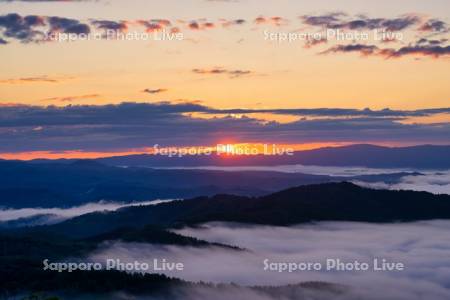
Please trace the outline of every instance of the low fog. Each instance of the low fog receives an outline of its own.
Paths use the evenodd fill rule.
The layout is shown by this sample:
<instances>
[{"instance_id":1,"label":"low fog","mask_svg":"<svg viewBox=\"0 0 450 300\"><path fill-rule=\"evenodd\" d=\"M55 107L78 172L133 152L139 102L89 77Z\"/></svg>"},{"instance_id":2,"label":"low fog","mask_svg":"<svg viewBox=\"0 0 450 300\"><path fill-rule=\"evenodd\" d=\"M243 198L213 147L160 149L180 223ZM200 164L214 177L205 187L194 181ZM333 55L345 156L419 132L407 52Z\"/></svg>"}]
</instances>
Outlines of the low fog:
<instances>
[{"instance_id":1,"label":"low fog","mask_svg":"<svg viewBox=\"0 0 450 300\"><path fill-rule=\"evenodd\" d=\"M155 201L150 201L127 203L103 202L89 203L79 206L67 208L33 208L11 209L0 209L0 222L5 222L14 220L40 216L46 216L49 223L52 222L52 223L75 217L81 215L98 211L113 211L124 207L144 205L154 205L172 201L174 200L153 200Z\"/></svg>"},{"instance_id":2,"label":"low fog","mask_svg":"<svg viewBox=\"0 0 450 300\"><path fill-rule=\"evenodd\" d=\"M287 173L299 173L315 175L324 175L336 177L347 177L356 184L363 186L382 189L405 190L425 191L437 194L450 194L450 170L443 171L431 170L424 170L393 168L389 169L385 168L345 167L323 166L287 165L280 166L257 166L223 167L218 166L192 167L187 167L187 169L200 169L230 171L273 171ZM381 182L369 182L352 180L350 177L368 175L387 175L405 172L412 173L417 172L423 175L407 176L400 178L400 182L395 183Z\"/></svg>"},{"instance_id":3,"label":"low fog","mask_svg":"<svg viewBox=\"0 0 450 300\"><path fill-rule=\"evenodd\" d=\"M136 261L147 262L156 258L176 262L181 262L186 266L183 271L161 272L170 276L196 282L200 281L218 283L234 283L245 286L265 285L276 286L312 281L321 281L351 286L342 299L401 299L409 300L420 299L450 299L450 240L448 236L450 221L428 221L403 224L374 224L343 222L328 222L292 227L248 226L237 224L211 223L195 228L185 228L175 232L188 236L192 236L209 241L238 246L248 250L240 251L217 247L195 248L191 247L161 246L147 244L114 242L104 244L102 248L88 258L93 261L103 261L109 258L130 262ZM388 272L376 271L297 271L292 273L264 270L263 260L268 259L272 262L324 262L328 258L338 258L345 262L357 260L361 262L372 262L373 258L384 258L391 262L402 262L405 266L405 270ZM226 293L202 288L185 292L194 298L186 297L182 299L273 299L266 295L262 296L252 290L246 290L254 296L243 297L231 296ZM328 297L314 293L317 297L311 299L339 299L336 295ZM282 299L304 299L301 297L287 297ZM211 293L211 295L200 297L201 293Z\"/></svg>"},{"instance_id":4,"label":"low fog","mask_svg":"<svg viewBox=\"0 0 450 300\"><path fill-rule=\"evenodd\" d=\"M386 189L401 190L427 191L436 194L450 194L450 171L438 172L433 172L430 171L426 172L420 172L425 175L411 176L406 176L401 178L400 182L391 184L383 182L377 182L371 183L359 181L354 181L354 183L363 186L374 188Z\"/></svg>"},{"instance_id":5,"label":"low fog","mask_svg":"<svg viewBox=\"0 0 450 300\"><path fill-rule=\"evenodd\" d=\"M287 173L299 173L315 175L321 175L345 177L349 177L363 175L367 175L386 174L402 172L411 172L415 170L408 169L375 168L359 167L322 166L305 165L296 164L296 165L265 166L210 166L188 167L182 167L164 168L167 169L200 169L209 170L234 171L271 171Z\"/></svg>"}]
</instances>

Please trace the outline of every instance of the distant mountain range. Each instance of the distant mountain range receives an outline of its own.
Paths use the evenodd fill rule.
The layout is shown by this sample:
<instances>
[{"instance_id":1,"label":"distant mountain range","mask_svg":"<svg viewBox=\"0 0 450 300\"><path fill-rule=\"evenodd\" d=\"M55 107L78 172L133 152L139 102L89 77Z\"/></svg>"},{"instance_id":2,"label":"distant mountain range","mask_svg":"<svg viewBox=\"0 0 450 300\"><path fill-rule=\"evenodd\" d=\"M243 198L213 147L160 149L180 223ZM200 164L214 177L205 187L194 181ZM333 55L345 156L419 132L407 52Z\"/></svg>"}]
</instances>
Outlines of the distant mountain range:
<instances>
[{"instance_id":1,"label":"distant mountain range","mask_svg":"<svg viewBox=\"0 0 450 300\"><path fill-rule=\"evenodd\" d=\"M307 165L330 166L360 166L378 168L406 168L429 169L446 169L450 168L450 145L443 146L431 145L426 145L406 147L397 147L393 148L364 144L358 144L349 146L337 147L330 147L304 151L297 151L291 156L287 155L277 156L258 155L254 156L231 156L226 158L222 155L171 157L160 155L136 155L102 158L97 160L103 163L118 166L143 166L152 167L201 166L265 166L298 164Z\"/></svg>"},{"instance_id":2,"label":"distant mountain range","mask_svg":"<svg viewBox=\"0 0 450 300\"><path fill-rule=\"evenodd\" d=\"M50 161L37 163L18 161L0 161L0 207L18 208L31 207L69 207L91 202L97 202L101 200L125 202L160 199L189 198L199 196L208 196L222 193L250 196L257 196L266 194L290 187L308 184L347 180L370 181L383 181L396 182L404 175L412 175L416 173L401 173L347 177L346 178L296 173L288 173L257 171L232 172L205 170L169 170L133 167L126 168L105 165L97 161L84 160L63 163Z\"/></svg>"}]
</instances>

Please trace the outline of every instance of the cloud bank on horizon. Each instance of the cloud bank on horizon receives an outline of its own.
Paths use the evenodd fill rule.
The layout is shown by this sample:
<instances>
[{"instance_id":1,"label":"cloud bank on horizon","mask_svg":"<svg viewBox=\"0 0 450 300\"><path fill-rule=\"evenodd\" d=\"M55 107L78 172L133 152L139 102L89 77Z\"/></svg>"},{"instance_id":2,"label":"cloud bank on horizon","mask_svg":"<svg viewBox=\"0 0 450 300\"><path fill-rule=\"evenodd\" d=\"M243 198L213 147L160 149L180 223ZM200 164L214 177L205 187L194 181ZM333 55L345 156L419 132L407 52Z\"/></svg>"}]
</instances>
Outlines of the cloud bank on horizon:
<instances>
[{"instance_id":1,"label":"cloud bank on horizon","mask_svg":"<svg viewBox=\"0 0 450 300\"><path fill-rule=\"evenodd\" d=\"M0 152L51 151L109 151L152 147L156 144L162 146L204 146L220 144L224 139L231 138L235 141L294 144L320 142L375 142L410 143L449 143L450 123L407 123L408 118L429 117L438 114L448 115L450 108L403 111L399 110L315 109L272 109L266 110L238 109L220 110L196 103L162 103L124 103L117 105L105 105L97 106L87 105L58 107L52 106L47 107L18 105L2 106L0 113ZM277 115L293 115L297 117L296 121L285 123L264 121L252 115L264 112ZM204 114L198 118L195 113Z\"/></svg>"}]
</instances>

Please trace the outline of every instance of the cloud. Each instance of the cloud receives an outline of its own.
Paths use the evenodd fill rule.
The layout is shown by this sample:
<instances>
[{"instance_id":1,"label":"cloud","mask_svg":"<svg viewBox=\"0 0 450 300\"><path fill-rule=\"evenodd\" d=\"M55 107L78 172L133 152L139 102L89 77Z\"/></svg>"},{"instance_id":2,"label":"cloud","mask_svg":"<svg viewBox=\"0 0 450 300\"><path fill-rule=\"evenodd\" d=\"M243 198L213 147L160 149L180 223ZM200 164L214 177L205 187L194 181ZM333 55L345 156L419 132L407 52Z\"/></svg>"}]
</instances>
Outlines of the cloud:
<instances>
[{"instance_id":1,"label":"cloud","mask_svg":"<svg viewBox=\"0 0 450 300\"><path fill-rule=\"evenodd\" d=\"M341 21L341 17L346 16L346 14L339 12L334 12L336 13L331 13L319 15L304 15L299 18L305 23L305 24L313 26L319 26L324 27L333 28Z\"/></svg>"},{"instance_id":2,"label":"cloud","mask_svg":"<svg viewBox=\"0 0 450 300\"><path fill-rule=\"evenodd\" d=\"M323 44L327 44L328 42L329 41L325 38L321 38L319 39L307 39L305 42L305 48L311 48L318 45Z\"/></svg>"},{"instance_id":3,"label":"cloud","mask_svg":"<svg viewBox=\"0 0 450 300\"><path fill-rule=\"evenodd\" d=\"M144 89L143 92L151 94L157 94L162 93L168 91L168 89L163 88L159 88L155 89L147 88L148 89Z\"/></svg>"},{"instance_id":4,"label":"cloud","mask_svg":"<svg viewBox=\"0 0 450 300\"><path fill-rule=\"evenodd\" d=\"M294 23L290 19L280 16L260 16L248 20L240 18L232 19L221 18L211 21L204 18L189 20L172 20L162 18L133 20L102 20L92 19L87 22L55 16L43 16L33 15L23 16L14 13L0 16L0 28L3 28L0 44L7 45L10 38L25 43L50 41L53 37L48 34L61 33L86 34L96 30L112 30L124 32L131 26L137 25L142 26L146 32L157 32L166 29L172 33L178 33L183 28L194 31L198 31L242 25L248 23L259 25L286 26ZM401 31L409 29L417 30L419 36L444 34L450 30L447 22L434 18L427 19L415 14L404 15L393 18L373 18L361 15L351 16L341 12L317 15L304 15L300 17L302 23L314 27L349 30L369 30L376 29L392 31ZM56 0L53 2L65 2Z\"/></svg>"},{"instance_id":5,"label":"cloud","mask_svg":"<svg viewBox=\"0 0 450 300\"><path fill-rule=\"evenodd\" d=\"M146 31L147 32L152 33L150 32L155 32L160 31L168 27L172 26L172 24L170 20L164 19L153 19L151 20L138 20L137 23L144 26Z\"/></svg>"},{"instance_id":6,"label":"cloud","mask_svg":"<svg viewBox=\"0 0 450 300\"><path fill-rule=\"evenodd\" d=\"M73 19L58 17L47 17L47 20L49 24L50 28L50 32L75 33L73 34L86 34L90 33L90 29L89 25L81 23L80 21Z\"/></svg>"},{"instance_id":7,"label":"cloud","mask_svg":"<svg viewBox=\"0 0 450 300\"><path fill-rule=\"evenodd\" d=\"M47 76L38 76L36 77L29 77L13 78L0 80L0 84L17 84L36 83L56 83L60 82L60 79L56 78L52 78Z\"/></svg>"},{"instance_id":8,"label":"cloud","mask_svg":"<svg viewBox=\"0 0 450 300\"><path fill-rule=\"evenodd\" d=\"M260 17L255 18L254 23L258 25L262 25L267 24L277 26L282 26L287 25L290 23L288 19L278 16L268 17L262 16L258 16Z\"/></svg>"},{"instance_id":9,"label":"cloud","mask_svg":"<svg viewBox=\"0 0 450 300\"><path fill-rule=\"evenodd\" d=\"M117 258L123 262L150 261L155 258L184 263L184 270L175 272L166 271L165 274L196 282L235 283L246 286L279 286L314 281L336 283L346 287L339 296L331 295L320 299L356 299L419 300L426 294L429 299L442 300L450 298L448 282L450 263L447 258L450 245L447 237L450 226L450 221L429 221L403 224L375 224L340 222L326 222L292 227L248 226L240 224L214 223L205 224L195 228L184 228L175 232L213 242L236 245L248 251L235 251L217 247L201 248L170 246L163 247L149 244L127 243L120 242L105 244L103 248L89 256L92 261L103 261L107 258ZM344 262L360 261L372 264L374 258L403 263L405 267L404 271L391 272L355 271L328 271L324 268L319 271L298 271L293 273L264 270L264 260L271 262L321 262L324 266L326 259L339 259ZM285 299L299 299L291 296ZM260 295L257 299L266 299Z\"/></svg>"},{"instance_id":10,"label":"cloud","mask_svg":"<svg viewBox=\"0 0 450 300\"><path fill-rule=\"evenodd\" d=\"M378 47L373 45L356 44L353 44L349 45L337 45L330 48L320 53L322 54L339 53L341 53L356 52L362 54L360 55L367 56L372 55L378 52L379 48Z\"/></svg>"},{"instance_id":11,"label":"cloud","mask_svg":"<svg viewBox=\"0 0 450 300\"><path fill-rule=\"evenodd\" d=\"M4 29L3 33L2 33L4 37L16 39L26 43L27 42L38 41L43 39L44 34L42 31L34 30L34 26L35 27L45 26L45 19L39 16L31 15L23 17L14 13L9 14L0 16L0 28Z\"/></svg>"},{"instance_id":12,"label":"cloud","mask_svg":"<svg viewBox=\"0 0 450 300\"><path fill-rule=\"evenodd\" d=\"M405 176L401 178L400 182L368 182L354 181L354 183L364 186L381 189L404 190L425 191L430 192L436 194L450 194L450 171L421 171L422 175L410 176Z\"/></svg>"},{"instance_id":13,"label":"cloud","mask_svg":"<svg viewBox=\"0 0 450 300\"><path fill-rule=\"evenodd\" d=\"M1 222L18 221L22 220L22 222L25 226L27 218L34 218L40 216L47 216L41 224L56 223L71 218L85 214L95 212L114 211L124 207L147 205L157 205L157 204L170 202L175 200L156 200L152 201L148 201L129 203L106 202L102 201L95 203L89 203L74 207L66 208L31 208L9 209L2 209L0 206L0 226L2 225Z\"/></svg>"},{"instance_id":14,"label":"cloud","mask_svg":"<svg viewBox=\"0 0 450 300\"><path fill-rule=\"evenodd\" d=\"M419 28L420 31L431 32L447 32L449 29L447 24L443 21L436 19L431 19L427 21Z\"/></svg>"},{"instance_id":15,"label":"cloud","mask_svg":"<svg viewBox=\"0 0 450 300\"><path fill-rule=\"evenodd\" d=\"M204 20L195 20L188 22L188 23L187 27L192 30L196 31L197 30L201 30L214 29L216 26L216 24L212 22Z\"/></svg>"},{"instance_id":16,"label":"cloud","mask_svg":"<svg viewBox=\"0 0 450 300\"><path fill-rule=\"evenodd\" d=\"M129 24L137 24L143 26L146 32L150 32L159 31L172 25L171 21L166 19L154 19L148 20L126 21L100 20L92 19L87 24L79 20L55 16L43 16L33 15L23 16L13 13L0 16L0 29L3 28L2 35L6 38L18 40L23 43L51 41L54 34L62 33L73 34L89 34L93 30L112 30L122 32L127 31ZM180 30L172 26L171 31L174 32ZM2 39L7 43L7 39Z\"/></svg>"},{"instance_id":17,"label":"cloud","mask_svg":"<svg viewBox=\"0 0 450 300\"><path fill-rule=\"evenodd\" d=\"M53 16L50 17L46 16L30 15L24 16L14 13L0 16L0 28L4 29L2 33L4 37L18 40L23 43L38 42L48 41L49 34L60 33L88 34L91 31L89 25L82 23L78 20Z\"/></svg>"},{"instance_id":18,"label":"cloud","mask_svg":"<svg viewBox=\"0 0 450 300\"><path fill-rule=\"evenodd\" d=\"M220 21L223 27L229 27L238 25L242 25L246 23L246 20L242 19L229 20L225 19L221 19Z\"/></svg>"},{"instance_id":19,"label":"cloud","mask_svg":"<svg viewBox=\"0 0 450 300\"><path fill-rule=\"evenodd\" d=\"M226 69L217 67L217 68L206 69L202 69L198 68L192 70L192 72L196 74L207 75L215 75L224 74L229 75L230 78L237 78L239 77L248 75L253 74L253 72L249 70L231 69Z\"/></svg>"},{"instance_id":20,"label":"cloud","mask_svg":"<svg viewBox=\"0 0 450 300\"><path fill-rule=\"evenodd\" d=\"M128 25L126 21L120 21L100 20L92 20L91 23L93 25L98 29L111 30L117 31L124 32L128 29Z\"/></svg>"},{"instance_id":21,"label":"cloud","mask_svg":"<svg viewBox=\"0 0 450 300\"><path fill-rule=\"evenodd\" d=\"M344 13L329 13L331 14L315 15L305 15L300 17L304 24L312 26L317 26L332 29L366 30L381 29L388 31L400 31L421 23L421 18L414 15L408 15L390 19L386 18L370 18L365 16L353 17L348 17L348 15Z\"/></svg>"},{"instance_id":22,"label":"cloud","mask_svg":"<svg viewBox=\"0 0 450 300\"><path fill-rule=\"evenodd\" d=\"M447 46L448 39L433 40L423 37L422 33L426 32L441 33L448 32L448 25L443 21L436 19L423 20L423 17L413 14L406 15L394 18L372 18L365 16L352 17L342 12L317 15L305 15L300 17L303 23L310 26L331 29L356 30L358 31L375 29L389 31L401 31L413 28L419 32L418 41L410 43L409 45L398 48L383 48L377 45L356 43L352 44L338 44L318 54L345 53L359 53L362 57L377 56L387 58L398 58L406 56L423 56L435 58L447 57L450 53L450 46ZM394 39L383 41L382 44L387 42L394 41ZM306 48L314 45L306 44Z\"/></svg>"},{"instance_id":23,"label":"cloud","mask_svg":"<svg viewBox=\"0 0 450 300\"><path fill-rule=\"evenodd\" d=\"M365 57L370 56L378 56L386 58L399 58L405 56L423 56L435 58L446 57L450 55L450 46L443 46L431 44L424 44L420 43L418 44L409 46L405 46L397 49L389 48L380 48L374 45L357 44L343 45L337 45L330 48L320 53L320 54L341 53L358 53ZM424 40L420 40L420 42Z\"/></svg>"},{"instance_id":24,"label":"cloud","mask_svg":"<svg viewBox=\"0 0 450 300\"><path fill-rule=\"evenodd\" d=\"M430 45L430 46L434 45L434 46L438 45L442 45L448 42L450 40L446 39L438 39L440 40L432 39L423 38L419 40L418 40L416 44L421 45Z\"/></svg>"},{"instance_id":25,"label":"cloud","mask_svg":"<svg viewBox=\"0 0 450 300\"><path fill-rule=\"evenodd\" d=\"M41 101L45 102L49 101L62 102L71 102L81 100L87 100L97 98L101 96L98 94L88 94L86 95L69 96L61 97L54 97L42 99Z\"/></svg>"},{"instance_id":26,"label":"cloud","mask_svg":"<svg viewBox=\"0 0 450 300\"><path fill-rule=\"evenodd\" d=\"M450 45L446 46L441 46L427 45L423 46L419 45L413 46L408 46L397 49L383 49L379 51L379 55L383 56L387 58L398 58L404 56L412 55L425 56L429 56L435 58L446 57L450 55Z\"/></svg>"},{"instance_id":27,"label":"cloud","mask_svg":"<svg viewBox=\"0 0 450 300\"><path fill-rule=\"evenodd\" d=\"M210 109L209 112L217 114L220 113L236 114L255 113L264 113L285 114L306 116L341 117L349 116L357 117L355 116L364 117L396 117L419 116L427 116L442 113L450 113L450 108L425 109L411 110L392 110L388 108L377 110L373 110L369 108L361 109L329 108L307 109L293 108L291 109L234 109L218 110Z\"/></svg>"},{"instance_id":28,"label":"cloud","mask_svg":"<svg viewBox=\"0 0 450 300\"><path fill-rule=\"evenodd\" d=\"M168 146L216 145L225 136L233 137L237 141L267 143L304 143L324 141L343 142L389 142L440 143L449 142L450 123L426 124L403 124L399 122L410 116L426 116L450 111L448 108L415 111L331 109L284 109L262 110L235 109L223 110L211 108L197 103L184 102L180 103L161 102L157 103L124 103L116 105L71 105L63 107L50 106L46 107L21 105L4 107L0 110L0 152L63 150L111 151L117 149L125 149L147 147L157 144ZM302 119L289 123L265 122L251 117L251 113L295 114L307 116L321 116L321 118ZM203 114L222 115L214 118L194 118L189 115L194 112ZM46 128L38 132L32 129L39 126ZM248 114L237 118L234 114Z\"/></svg>"}]
</instances>

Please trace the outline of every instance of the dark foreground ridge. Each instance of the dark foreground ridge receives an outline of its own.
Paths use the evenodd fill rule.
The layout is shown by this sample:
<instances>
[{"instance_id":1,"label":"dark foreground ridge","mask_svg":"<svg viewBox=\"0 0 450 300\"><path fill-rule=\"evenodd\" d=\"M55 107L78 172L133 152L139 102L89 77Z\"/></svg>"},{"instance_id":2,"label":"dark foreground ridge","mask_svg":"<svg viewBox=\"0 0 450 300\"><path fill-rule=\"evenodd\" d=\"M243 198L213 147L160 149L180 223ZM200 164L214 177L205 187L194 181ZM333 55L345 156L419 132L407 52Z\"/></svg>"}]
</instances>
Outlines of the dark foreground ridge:
<instances>
[{"instance_id":1,"label":"dark foreground ridge","mask_svg":"<svg viewBox=\"0 0 450 300\"><path fill-rule=\"evenodd\" d=\"M213 197L201 197L151 206L128 207L117 211L86 214L54 225L4 230L0 231L0 298L35 292L47 292L53 295L62 295L62 299L80 299L83 294L95 295L95 299L115 299L114 293L118 292L134 295L150 294L158 299L183 299L184 289L202 289L224 293L244 292L249 290L273 297L283 295L283 299L303 299L311 289L330 294L329 299L346 292L344 289L323 283L308 285L297 285L286 287L275 287L245 288L233 285L222 285L218 286L201 283L191 283L169 278L162 275L133 275L110 271L63 273L42 271L42 260L58 261L73 257L83 257L94 251L109 241L118 241L197 247L226 247L234 252L243 250L226 245L212 244L205 241L179 235L168 230L175 227L214 221L225 221L282 226L315 221L353 221L376 222L411 221L433 219L450 219L450 195L435 195L424 192L377 190L365 188L346 182L302 186L285 190L262 197L245 197L229 195L217 195Z\"/></svg>"},{"instance_id":2,"label":"dark foreground ridge","mask_svg":"<svg viewBox=\"0 0 450 300\"><path fill-rule=\"evenodd\" d=\"M450 219L450 195L436 195L426 192L379 190L364 188L348 182L302 186L285 190L262 197L247 197L228 195L217 195L213 197L201 197L152 206L127 207L114 212L106 213L92 213L77 217L55 225L37 227L30 230L48 232L77 237L86 237L103 233L122 227L132 227L137 228L150 225L165 228L193 225L206 222L221 221L284 226L308 222L323 221L401 222L436 219Z\"/></svg>"},{"instance_id":3,"label":"dark foreground ridge","mask_svg":"<svg viewBox=\"0 0 450 300\"><path fill-rule=\"evenodd\" d=\"M138 297L151 297L143 299L182 300L187 299L187 295L197 292L201 294L219 294L230 299L235 295L253 293L265 299L284 299L288 300L309 299L308 295L312 293L320 293L330 299L340 296L348 291L347 286L322 282L308 282L292 285L273 287L244 287L233 284L215 284L199 282L195 283L173 278L158 274L132 274L116 271L75 271L71 273L45 272L37 267L24 266L26 271L22 271L12 274L0 271L0 278L3 284L0 288L0 299L10 299L19 291L23 294L30 294L29 298L19 298L26 300L88 299L100 299L104 300L119 299L142 299ZM194 299L203 299L203 297L198 297Z\"/></svg>"}]
</instances>

